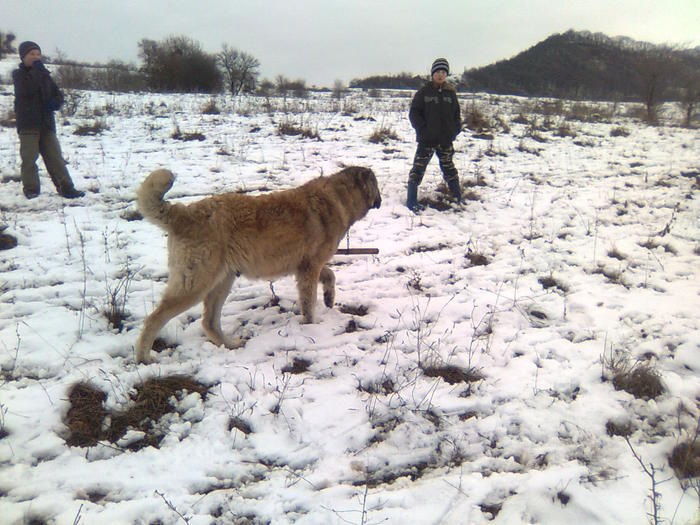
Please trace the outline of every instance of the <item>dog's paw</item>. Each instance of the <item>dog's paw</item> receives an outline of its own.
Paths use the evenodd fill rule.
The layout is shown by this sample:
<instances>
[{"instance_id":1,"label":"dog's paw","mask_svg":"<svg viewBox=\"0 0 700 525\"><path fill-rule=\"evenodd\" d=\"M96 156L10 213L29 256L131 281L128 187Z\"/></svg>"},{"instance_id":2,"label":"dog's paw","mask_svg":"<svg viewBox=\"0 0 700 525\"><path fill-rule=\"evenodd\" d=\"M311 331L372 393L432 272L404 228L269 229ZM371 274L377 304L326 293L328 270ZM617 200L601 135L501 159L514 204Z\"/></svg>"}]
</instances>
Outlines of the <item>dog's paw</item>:
<instances>
[{"instance_id":1,"label":"dog's paw","mask_svg":"<svg viewBox=\"0 0 700 525\"><path fill-rule=\"evenodd\" d=\"M224 339L223 344L227 349L232 350L238 349L243 347L246 343L249 338L249 336L245 337L239 337L231 338L227 337Z\"/></svg>"},{"instance_id":2,"label":"dog's paw","mask_svg":"<svg viewBox=\"0 0 700 525\"><path fill-rule=\"evenodd\" d=\"M153 358L150 354L150 352L139 352L138 354L137 352L136 362L140 364L150 364L154 362Z\"/></svg>"}]
</instances>

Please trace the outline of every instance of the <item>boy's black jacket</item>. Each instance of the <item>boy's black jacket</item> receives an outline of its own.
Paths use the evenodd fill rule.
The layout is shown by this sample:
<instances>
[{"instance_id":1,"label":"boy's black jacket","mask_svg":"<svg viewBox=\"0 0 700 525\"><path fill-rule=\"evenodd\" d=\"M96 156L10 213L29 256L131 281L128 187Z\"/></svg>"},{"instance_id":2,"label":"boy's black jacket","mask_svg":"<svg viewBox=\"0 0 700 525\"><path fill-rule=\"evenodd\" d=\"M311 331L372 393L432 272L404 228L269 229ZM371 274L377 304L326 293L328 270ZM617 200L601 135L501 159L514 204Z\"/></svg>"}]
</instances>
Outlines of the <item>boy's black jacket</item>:
<instances>
[{"instance_id":1,"label":"boy's black jacket","mask_svg":"<svg viewBox=\"0 0 700 525\"><path fill-rule=\"evenodd\" d=\"M416 137L418 142L427 146L449 146L461 131L461 118L459 105L455 91L452 86L445 84L439 90L431 80L416 92L413 98L409 113L409 119L416 132Z\"/></svg>"},{"instance_id":2,"label":"boy's black jacket","mask_svg":"<svg viewBox=\"0 0 700 525\"><path fill-rule=\"evenodd\" d=\"M55 121L53 112L61 107L63 100L63 95L41 62L37 60L30 69L22 63L13 73L14 91L15 95L14 106L16 118L17 132L32 130L44 130L55 131Z\"/></svg>"}]
</instances>

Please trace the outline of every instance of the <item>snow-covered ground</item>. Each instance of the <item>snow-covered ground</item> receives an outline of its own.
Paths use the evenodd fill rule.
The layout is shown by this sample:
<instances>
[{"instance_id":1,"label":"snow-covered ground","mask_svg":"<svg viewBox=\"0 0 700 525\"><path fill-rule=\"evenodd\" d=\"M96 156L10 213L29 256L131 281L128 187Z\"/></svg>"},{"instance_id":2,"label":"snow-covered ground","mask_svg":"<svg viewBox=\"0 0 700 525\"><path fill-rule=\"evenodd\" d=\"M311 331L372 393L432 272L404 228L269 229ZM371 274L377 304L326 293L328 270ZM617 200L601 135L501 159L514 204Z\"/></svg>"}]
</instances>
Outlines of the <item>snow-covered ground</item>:
<instances>
[{"instance_id":1,"label":"snow-covered ground","mask_svg":"<svg viewBox=\"0 0 700 525\"><path fill-rule=\"evenodd\" d=\"M627 106L618 105L612 118L601 122L566 121L576 137L557 135L562 116L549 117L550 131L533 131L546 117L527 112L537 101L507 97L462 95L463 103L509 125L488 140L466 131L456 140L456 163L469 198L463 206L414 214L404 208L405 184L416 144L407 117L410 94L350 94L340 103L327 94L314 94L305 100L214 97L220 114L202 114L211 96L82 93L76 116L59 117L59 137L76 185L88 194L77 202L59 199L41 163L42 194L27 202L18 181L18 142L14 128L0 127L0 218L19 245L0 254L0 523L170 524L314 524L647 523L653 482L642 466L655 474L658 517L677 524L698 523L698 491L676 479L667 459L676 445L696 437L700 413L700 333L699 132L668 125L649 127L626 116ZM185 202L216 192L244 190L253 193L291 187L348 165L371 166L379 181L384 203L351 228L349 246L379 248L378 256L337 256L332 262L337 278L336 308L317 305L317 324L301 325L292 277L271 283L238 279L222 312L225 331L243 330L252 336L241 350L229 351L205 341L199 305L169 323L161 334L167 345L151 366L135 365L134 345L144 318L159 300L167 277L165 235L158 227L133 217L135 189L152 168L169 167L177 177L168 198ZM83 381L105 393L104 407L113 414L129 407L136 387L148 379L185 374L210 388L207 396L186 392L173 399L176 410L155 423L165 436L157 447L127 448L144 434L133 428L115 444L103 439L91 447L67 446L68 391ZM614 388L608 363L617 355L641 360L659 373L666 392L648 401ZM127 304L123 331L110 328L104 314L111 295ZM419 198L436 199L441 179L434 159L419 190ZM283 121L316 132L321 140L278 134ZM429 371L447 364L471 371L451 383ZM12 108L12 85L0 85L0 118ZM91 137L72 134L77 127L98 122L106 129ZM382 128L399 137L375 144L368 137ZM171 138L174 131L203 134L203 141ZM610 429L631 425L629 443ZM302 361L309 365L306 371L287 368Z\"/></svg>"}]
</instances>

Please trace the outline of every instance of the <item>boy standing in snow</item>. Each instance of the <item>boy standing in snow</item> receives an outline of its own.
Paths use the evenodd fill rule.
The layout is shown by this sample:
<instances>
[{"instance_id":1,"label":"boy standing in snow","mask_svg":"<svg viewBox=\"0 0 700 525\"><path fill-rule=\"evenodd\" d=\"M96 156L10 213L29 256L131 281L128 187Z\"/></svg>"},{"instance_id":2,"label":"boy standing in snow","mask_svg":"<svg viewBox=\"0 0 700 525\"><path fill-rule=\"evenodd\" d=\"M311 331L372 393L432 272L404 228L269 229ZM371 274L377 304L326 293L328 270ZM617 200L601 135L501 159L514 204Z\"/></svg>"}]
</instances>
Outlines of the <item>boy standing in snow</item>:
<instances>
[{"instance_id":1,"label":"boy standing in snow","mask_svg":"<svg viewBox=\"0 0 700 525\"><path fill-rule=\"evenodd\" d=\"M422 87L413 97L409 114L410 122L415 130L418 144L412 169L409 174L406 206L414 212L422 209L417 200L417 189L423 178L427 165L434 154L437 153L443 177L453 197L461 204L461 190L458 173L453 161L454 150L453 142L461 130L461 122L460 109L456 94L455 88L446 81L449 71L448 60L440 57L433 62L431 69L431 80Z\"/></svg>"},{"instance_id":2,"label":"boy standing in snow","mask_svg":"<svg viewBox=\"0 0 700 525\"><path fill-rule=\"evenodd\" d=\"M40 193L40 183L36 161L40 153L59 195L71 199L84 196L84 192L76 190L64 161L56 134L55 120L53 112L59 109L63 102L63 96L47 70L41 61L41 49L36 43L29 41L20 43L19 50L21 62L17 70L13 71L14 91L15 95L14 104L17 129L20 141L21 177L24 195L29 199L35 198Z\"/></svg>"}]
</instances>

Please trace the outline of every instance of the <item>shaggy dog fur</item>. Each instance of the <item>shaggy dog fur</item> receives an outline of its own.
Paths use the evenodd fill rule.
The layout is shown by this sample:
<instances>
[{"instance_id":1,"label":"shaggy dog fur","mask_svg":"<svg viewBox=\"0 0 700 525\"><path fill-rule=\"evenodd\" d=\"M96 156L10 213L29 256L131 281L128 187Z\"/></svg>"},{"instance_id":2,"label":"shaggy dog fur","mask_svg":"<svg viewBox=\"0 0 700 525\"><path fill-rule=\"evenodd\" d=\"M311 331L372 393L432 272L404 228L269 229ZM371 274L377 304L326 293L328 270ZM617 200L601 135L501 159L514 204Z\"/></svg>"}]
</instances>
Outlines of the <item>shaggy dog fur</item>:
<instances>
[{"instance_id":1,"label":"shaggy dog fur","mask_svg":"<svg viewBox=\"0 0 700 525\"><path fill-rule=\"evenodd\" d=\"M297 188L256 196L231 193L215 195L187 205L170 203L162 198L172 185L175 178L170 171L162 169L150 173L138 190L138 205L142 215L168 232L168 253L169 279L160 304L146 319L136 349L138 362L149 362L152 345L159 330L172 318L203 301L203 328L211 343L237 349L245 343L241 338L232 339L223 335L220 321L221 309L236 276L241 275L251 278L272 279L291 274L296 276L301 312L305 323L313 323L318 281L323 285L325 305L332 307L335 295L335 275L326 264L336 252L337 246L352 224L366 215L369 209L380 207L381 198L375 175L369 168L349 167L331 176L317 178Z\"/></svg>"}]
</instances>

